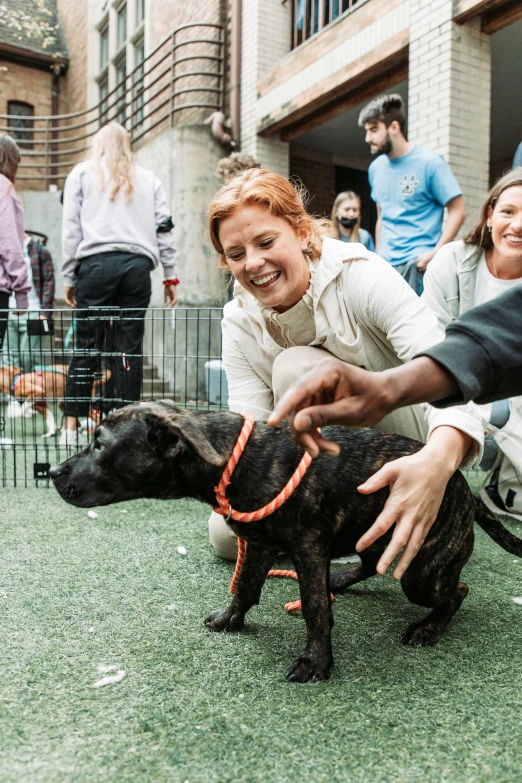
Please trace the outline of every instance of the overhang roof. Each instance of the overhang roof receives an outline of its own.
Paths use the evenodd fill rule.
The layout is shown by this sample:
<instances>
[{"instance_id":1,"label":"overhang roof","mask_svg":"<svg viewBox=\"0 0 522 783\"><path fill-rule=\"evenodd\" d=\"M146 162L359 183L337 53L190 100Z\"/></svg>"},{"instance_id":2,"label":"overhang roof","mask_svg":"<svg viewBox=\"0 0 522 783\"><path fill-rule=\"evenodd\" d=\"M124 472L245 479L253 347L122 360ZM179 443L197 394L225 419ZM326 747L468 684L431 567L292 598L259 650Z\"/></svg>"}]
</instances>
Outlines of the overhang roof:
<instances>
[{"instance_id":1,"label":"overhang roof","mask_svg":"<svg viewBox=\"0 0 522 783\"><path fill-rule=\"evenodd\" d=\"M0 0L0 54L9 59L14 59L41 65L48 63L67 64L68 60L68 55L64 37L58 22L56 0Z\"/></svg>"}]
</instances>

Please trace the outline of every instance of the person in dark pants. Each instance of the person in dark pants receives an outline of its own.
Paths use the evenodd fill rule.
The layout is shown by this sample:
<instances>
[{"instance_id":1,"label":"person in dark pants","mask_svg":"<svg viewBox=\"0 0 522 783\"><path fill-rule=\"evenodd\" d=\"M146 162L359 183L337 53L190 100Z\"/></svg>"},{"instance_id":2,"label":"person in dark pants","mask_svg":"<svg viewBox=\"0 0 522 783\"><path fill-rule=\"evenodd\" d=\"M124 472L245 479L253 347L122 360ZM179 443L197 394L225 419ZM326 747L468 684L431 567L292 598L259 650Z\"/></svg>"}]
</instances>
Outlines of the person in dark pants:
<instances>
[{"instance_id":1,"label":"person in dark pants","mask_svg":"<svg viewBox=\"0 0 522 783\"><path fill-rule=\"evenodd\" d=\"M60 445L82 443L78 429L78 418L89 415L93 385L103 371L101 352L110 357L112 407L120 407L139 399L142 373L142 346L145 312L151 297L150 271L160 263L163 267L165 302L172 308L176 302L176 287L179 282L175 275L176 257L172 235L173 226L163 186L157 177L134 163L129 136L119 123L109 123L95 135L91 159L75 167L67 178L64 189L62 247L65 302L76 309L75 353L68 374L66 389L66 427L62 433Z\"/></svg>"}]
</instances>

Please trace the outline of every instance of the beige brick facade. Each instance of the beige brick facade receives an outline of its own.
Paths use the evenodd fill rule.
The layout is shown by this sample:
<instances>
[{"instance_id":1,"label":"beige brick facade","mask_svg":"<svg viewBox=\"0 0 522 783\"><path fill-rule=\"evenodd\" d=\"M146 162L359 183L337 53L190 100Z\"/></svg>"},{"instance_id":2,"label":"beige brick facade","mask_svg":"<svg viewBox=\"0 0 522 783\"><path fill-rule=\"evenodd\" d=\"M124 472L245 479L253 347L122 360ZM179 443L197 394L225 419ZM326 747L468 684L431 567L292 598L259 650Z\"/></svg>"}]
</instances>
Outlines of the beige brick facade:
<instances>
[{"instance_id":1,"label":"beige brick facade","mask_svg":"<svg viewBox=\"0 0 522 783\"><path fill-rule=\"evenodd\" d=\"M51 95L52 75L50 70L43 70L0 59L0 66L2 70L0 74L0 114L7 113L7 106L9 101L14 100L28 103L34 106L34 116L51 114Z\"/></svg>"},{"instance_id":2,"label":"beige brick facade","mask_svg":"<svg viewBox=\"0 0 522 783\"><path fill-rule=\"evenodd\" d=\"M330 217L332 206L336 196L335 181L335 168L333 163L309 158L296 152L291 154L289 167L292 178L297 178L305 187L310 197L308 208L310 212L317 216L323 216Z\"/></svg>"},{"instance_id":3,"label":"beige brick facade","mask_svg":"<svg viewBox=\"0 0 522 783\"><path fill-rule=\"evenodd\" d=\"M283 172L284 140L306 147L301 137L310 138L310 150L329 156L352 154L350 145L338 132L336 149L318 141L324 125L324 139L331 139L331 130L325 126L349 116L347 131L352 143L359 132L353 115L370 99L401 84L408 99L408 132L410 141L425 145L445 156L459 181L466 201L469 224L475 217L483 197L494 178L509 166L516 146L513 137L503 143L498 124L492 148L491 131L491 112L511 123L520 123L519 100L513 112L505 81L492 97L492 66L520 84L521 68L510 62L522 45L522 0L370 0L354 6L296 48L291 50L288 8L278 0L248 0L248 13L243 12L242 122L242 146L267 164ZM506 55L492 40L497 32L509 32Z\"/></svg>"},{"instance_id":4,"label":"beige brick facade","mask_svg":"<svg viewBox=\"0 0 522 783\"><path fill-rule=\"evenodd\" d=\"M71 54L68 68L61 87L61 93L60 114L72 113L87 110L87 35L88 3L84 1L77 3L66 0L57 0L57 9L59 21L68 49Z\"/></svg>"},{"instance_id":5,"label":"beige brick facade","mask_svg":"<svg viewBox=\"0 0 522 783\"><path fill-rule=\"evenodd\" d=\"M408 124L409 140L430 147L445 156L461 185L468 212L468 221L473 221L477 214L484 195L489 186L489 135L491 99L490 94L491 74L490 37L480 31L480 18L458 26L452 19L453 0L410 0L409 101Z\"/></svg>"},{"instance_id":6,"label":"beige brick facade","mask_svg":"<svg viewBox=\"0 0 522 783\"><path fill-rule=\"evenodd\" d=\"M8 114L8 101L17 101L29 104L34 107L34 116L48 116L51 112L52 96L51 98L52 76L50 69L44 70L8 61L0 60L0 109L0 114ZM30 160L31 167L19 173L18 187L27 188L38 190L46 188L45 180L44 159L36 154L44 148L36 142L45 140L45 121L34 119L33 124L33 143L31 148L22 148L22 153L26 150L31 153ZM32 180L31 175L41 178ZM0 120L2 126L5 121ZM26 155L28 162L30 156Z\"/></svg>"},{"instance_id":7,"label":"beige brick facade","mask_svg":"<svg viewBox=\"0 0 522 783\"><path fill-rule=\"evenodd\" d=\"M242 26L242 54L241 103L241 149L257 158L263 166L287 175L289 170L289 157L288 144L275 137L265 139L257 135L257 87L259 79L289 51L291 31L290 3L283 4L278 0L248 0L243 3Z\"/></svg>"}]
</instances>

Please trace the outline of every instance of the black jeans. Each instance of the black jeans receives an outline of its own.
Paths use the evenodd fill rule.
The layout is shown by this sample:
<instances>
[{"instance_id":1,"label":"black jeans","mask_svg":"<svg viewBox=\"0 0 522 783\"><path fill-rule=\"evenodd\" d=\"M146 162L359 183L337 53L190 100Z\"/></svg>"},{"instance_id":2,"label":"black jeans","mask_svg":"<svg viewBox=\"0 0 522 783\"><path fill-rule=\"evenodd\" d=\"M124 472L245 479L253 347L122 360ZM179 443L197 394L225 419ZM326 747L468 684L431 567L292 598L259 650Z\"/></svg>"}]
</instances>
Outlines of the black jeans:
<instances>
[{"instance_id":1,"label":"black jeans","mask_svg":"<svg viewBox=\"0 0 522 783\"><path fill-rule=\"evenodd\" d=\"M8 319L8 304L10 296L9 294L4 292L0 292L0 351L1 353L4 338L7 327Z\"/></svg>"},{"instance_id":2,"label":"black jeans","mask_svg":"<svg viewBox=\"0 0 522 783\"><path fill-rule=\"evenodd\" d=\"M94 380L101 378L105 369L110 370L111 376L107 386L111 391L107 409L121 407L140 398L142 374L142 344L144 329L144 316L150 300L151 292L150 272L152 268L152 261L146 256L120 252L109 252L83 258L77 268L77 280L75 288L76 316L75 352L67 375L65 412L66 416L87 416L92 402Z\"/></svg>"}]
</instances>

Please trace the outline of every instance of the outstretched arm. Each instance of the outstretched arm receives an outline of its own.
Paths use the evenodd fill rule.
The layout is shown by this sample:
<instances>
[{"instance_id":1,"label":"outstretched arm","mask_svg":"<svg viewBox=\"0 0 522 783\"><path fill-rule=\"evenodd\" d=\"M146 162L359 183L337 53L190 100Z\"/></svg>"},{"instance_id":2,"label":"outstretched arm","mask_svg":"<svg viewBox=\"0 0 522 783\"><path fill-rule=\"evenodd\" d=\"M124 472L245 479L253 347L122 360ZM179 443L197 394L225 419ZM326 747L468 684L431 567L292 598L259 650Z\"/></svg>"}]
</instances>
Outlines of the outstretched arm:
<instances>
[{"instance_id":1,"label":"outstretched arm","mask_svg":"<svg viewBox=\"0 0 522 783\"><path fill-rule=\"evenodd\" d=\"M268 421L273 427L284 419L288 419L298 440L314 458L322 449L336 455L339 449L337 444L322 438L319 428L329 424L340 424L356 428L372 426L394 409L425 401L439 400L456 393L458 386L453 376L434 360L424 355L396 368L377 373L369 372L336 359L326 359L307 373L287 391L276 406Z\"/></svg>"}]
</instances>

